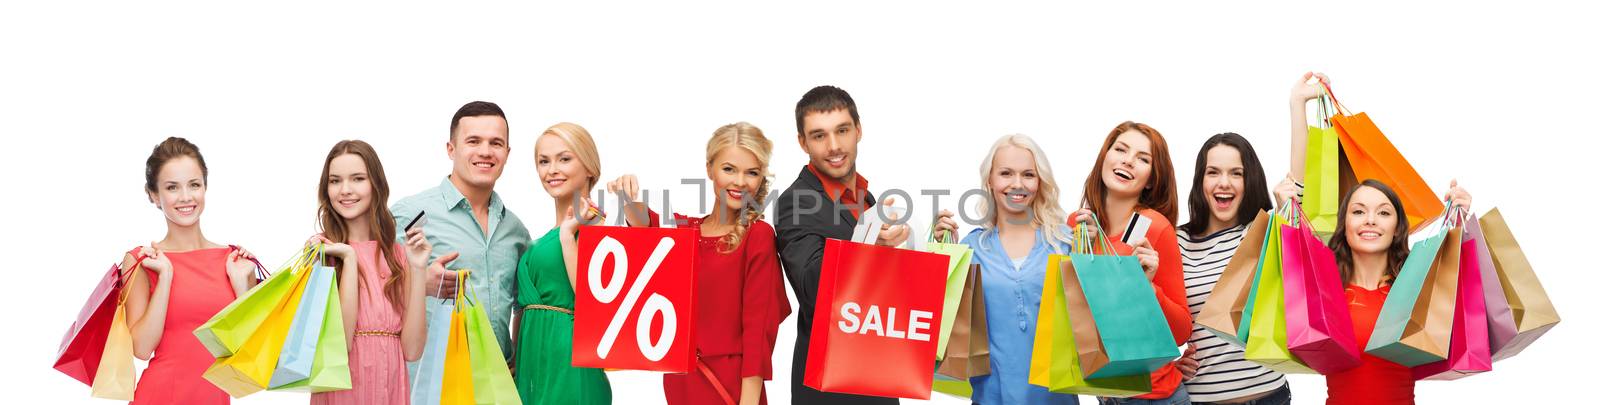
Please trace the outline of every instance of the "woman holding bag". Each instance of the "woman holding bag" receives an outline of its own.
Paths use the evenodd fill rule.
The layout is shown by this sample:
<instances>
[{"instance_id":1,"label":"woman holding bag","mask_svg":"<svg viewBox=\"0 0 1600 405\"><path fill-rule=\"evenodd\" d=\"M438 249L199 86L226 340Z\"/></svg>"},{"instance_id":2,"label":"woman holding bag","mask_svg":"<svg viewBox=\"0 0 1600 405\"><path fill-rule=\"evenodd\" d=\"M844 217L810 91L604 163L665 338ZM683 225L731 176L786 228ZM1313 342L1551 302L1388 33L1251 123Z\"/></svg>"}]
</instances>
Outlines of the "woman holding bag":
<instances>
[{"instance_id":1,"label":"woman holding bag","mask_svg":"<svg viewBox=\"0 0 1600 405\"><path fill-rule=\"evenodd\" d=\"M1409 254L1409 225L1403 205L1394 190L1380 181L1364 180L1346 193L1340 201L1336 228L1328 243L1336 258L1344 283L1358 347L1366 347L1393 282ZM1328 392L1327 404L1414 404L1414 379L1410 368L1363 352L1360 365L1355 368L1326 376ZM1303 185L1299 182L1304 178L1305 146L1307 142L1306 102L1322 94L1328 81L1324 75L1307 72L1291 91L1291 158L1290 177L1280 182L1275 191L1279 200L1297 204ZM1452 181L1444 200L1470 213L1471 195Z\"/></svg>"},{"instance_id":2,"label":"woman holding bag","mask_svg":"<svg viewBox=\"0 0 1600 405\"><path fill-rule=\"evenodd\" d=\"M971 231L961 242L973 249L973 263L978 264L983 282L984 312L988 326L990 374L970 378L975 404L1078 404L1076 395L1052 393L1044 387L1029 384L1028 379L1037 318L1049 256L1070 251L1069 230L1065 227L1066 213L1060 206L1060 190L1053 176L1053 170L1041 148L1028 135L1005 135L996 140L979 167L980 181L989 198L980 202L980 212L984 212L982 227Z\"/></svg>"},{"instance_id":3,"label":"woman holding bag","mask_svg":"<svg viewBox=\"0 0 1600 405\"><path fill-rule=\"evenodd\" d=\"M404 245L396 242L397 226L388 208L389 187L383 167L374 149L362 140L346 140L337 143L327 154L318 187L318 215L322 233L313 236L307 243L323 243L335 270L349 354L352 389L311 394L311 404L407 404L410 398L406 362L420 359L427 333L424 318L425 279L413 271L426 268L432 248L419 226L405 232Z\"/></svg>"},{"instance_id":4,"label":"woman holding bag","mask_svg":"<svg viewBox=\"0 0 1600 405\"><path fill-rule=\"evenodd\" d=\"M1210 297L1212 291L1243 239L1250 215L1272 207L1265 174L1252 146L1244 137L1233 133L1213 135L1203 144L1196 159L1194 178L1188 200L1190 222L1178 228L1178 241L1183 253L1184 278L1191 316L1197 316ZM1286 378L1283 374L1245 360L1242 348L1226 342L1203 328L1195 327L1188 341L1188 349L1176 365L1185 377L1185 387L1194 403L1246 403L1256 405L1288 404L1291 398Z\"/></svg>"},{"instance_id":5,"label":"woman holding bag","mask_svg":"<svg viewBox=\"0 0 1600 405\"><path fill-rule=\"evenodd\" d=\"M674 213L673 220L678 227L694 229L700 234L696 266L695 335L699 369L686 374L664 374L663 391L668 404L704 404L753 405L766 403L763 381L772 379L771 357L779 324L791 311L785 294L772 226L761 219L769 191L769 166L772 144L756 126L743 122L718 127L706 145L706 176L716 193L711 214L697 218ZM660 216L638 201L641 189L635 176L625 175L608 184L608 190L630 201L623 210L630 226L645 227L657 225Z\"/></svg>"},{"instance_id":6,"label":"woman holding bag","mask_svg":"<svg viewBox=\"0 0 1600 405\"><path fill-rule=\"evenodd\" d=\"M155 147L146 161L145 190L148 198L166 218L167 234L161 241L129 251L121 262L122 269L143 268L143 276L132 274L125 308L135 357L149 362L135 389L133 404L230 404L229 395L201 377L215 359L192 332L256 283L254 256L242 249L212 242L203 235L200 226L208 183L208 170L199 149L184 138L170 137Z\"/></svg>"},{"instance_id":7,"label":"woman holding bag","mask_svg":"<svg viewBox=\"0 0 1600 405\"><path fill-rule=\"evenodd\" d=\"M1177 201L1173 167L1165 140L1153 127L1129 121L1118 125L1108 134L1092 169L1085 181L1083 203L1087 207L1075 213L1071 222L1097 221L1106 231L1117 254L1137 256L1155 292L1156 299L1172 333L1174 342L1185 342L1191 334L1192 318L1186 301L1180 252L1171 219L1177 216ZM1190 401L1174 362L1151 373L1152 393L1129 398L1100 398L1101 404L1184 404ZM1139 230L1127 229L1136 216L1149 225L1143 235L1127 234Z\"/></svg>"},{"instance_id":8,"label":"woman holding bag","mask_svg":"<svg viewBox=\"0 0 1600 405\"><path fill-rule=\"evenodd\" d=\"M514 326L516 332L514 377L523 405L553 404L611 404L611 389L604 371L599 369L573 367L571 363L577 253L576 231L581 221L587 222L599 216L586 197L600 176L600 160L595 143L587 130L576 124L562 122L550 127L537 140L535 148L537 173L544 189L554 201L556 227L531 243L519 261L517 273L516 305L522 306Z\"/></svg>"}]
</instances>

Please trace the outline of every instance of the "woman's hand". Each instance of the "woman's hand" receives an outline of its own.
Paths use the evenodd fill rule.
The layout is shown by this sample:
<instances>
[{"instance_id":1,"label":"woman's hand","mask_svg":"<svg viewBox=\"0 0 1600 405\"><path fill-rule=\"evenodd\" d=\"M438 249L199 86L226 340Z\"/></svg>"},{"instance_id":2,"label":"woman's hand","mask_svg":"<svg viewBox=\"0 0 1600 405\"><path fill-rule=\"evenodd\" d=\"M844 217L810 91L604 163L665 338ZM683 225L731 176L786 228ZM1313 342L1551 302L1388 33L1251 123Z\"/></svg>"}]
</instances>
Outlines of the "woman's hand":
<instances>
[{"instance_id":1,"label":"woman's hand","mask_svg":"<svg viewBox=\"0 0 1600 405\"><path fill-rule=\"evenodd\" d=\"M1151 245L1148 239L1142 239L1135 247L1133 252L1145 272L1147 279L1153 281L1159 266L1159 257L1157 253Z\"/></svg>"},{"instance_id":2,"label":"woman's hand","mask_svg":"<svg viewBox=\"0 0 1600 405\"><path fill-rule=\"evenodd\" d=\"M1450 184L1450 188L1444 196L1445 201L1449 202L1454 206L1459 208L1464 212L1471 213L1472 196L1464 189L1458 186L1456 180L1452 180Z\"/></svg>"},{"instance_id":3,"label":"woman's hand","mask_svg":"<svg viewBox=\"0 0 1600 405\"><path fill-rule=\"evenodd\" d=\"M578 197L566 211L560 224L560 228L563 236L569 237L574 236L579 226L593 223L597 216L593 210L589 209L590 205L586 197ZM582 212L573 212L577 209Z\"/></svg>"},{"instance_id":4,"label":"woman's hand","mask_svg":"<svg viewBox=\"0 0 1600 405\"><path fill-rule=\"evenodd\" d=\"M1319 97L1325 90L1324 85L1329 83L1327 76L1321 73L1307 72L1303 76L1291 89L1290 96L1290 101L1302 105L1312 99Z\"/></svg>"},{"instance_id":5,"label":"woman's hand","mask_svg":"<svg viewBox=\"0 0 1600 405\"><path fill-rule=\"evenodd\" d=\"M607 184L607 190L613 194L620 196L627 203L631 203L639 201L640 195L640 188L636 176L629 174L625 174L615 179Z\"/></svg>"},{"instance_id":6,"label":"woman's hand","mask_svg":"<svg viewBox=\"0 0 1600 405\"><path fill-rule=\"evenodd\" d=\"M1274 194L1277 199L1278 206L1288 205L1291 201L1298 202L1303 192L1303 186L1298 185L1296 181L1291 177L1287 176L1274 188Z\"/></svg>"},{"instance_id":7,"label":"woman's hand","mask_svg":"<svg viewBox=\"0 0 1600 405\"><path fill-rule=\"evenodd\" d=\"M408 260L409 268L414 271L419 272L426 268L432 249L431 243L427 239L421 227L415 227L405 233L405 253Z\"/></svg>"},{"instance_id":8,"label":"woman's hand","mask_svg":"<svg viewBox=\"0 0 1600 405\"><path fill-rule=\"evenodd\" d=\"M1176 362L1176 366L1181 373L1184 381L1189 381L1195 377L1199 368L1199 364L1195 358L1196 350L1194 344L1190 343L1184 353Z\"/></svg>"},{"instance_id":9,"label":"woman's hand","mask_svg":"<svg viewBox=\"0 0 1600 405\"><path fill-rule=\"evenodd\" d=\"M938 214L933 236L936 241L944 241L948 238L954 238L957 234L959 228L957 223L954 218L954 213L948 210L941 210Z\"/></svg>"},{"instance_id":10,"label":"woman's hand","mask_svg":"<svg viewBox=\"0 0 1600 405\"><path fill-rule=\"evenodd\" d=\"M151 242L149 246L140 248L138 253L136 259L144 259L139 265L147 269L155 271L160 279L167 279L170 275L172 271L172 266L170 261L161 249L157 248L155 242Z\"/></svg>"},{"instance_id":11,"label":"woman's hand","mask_svg":"<svg viewBox=\"0 0 1600 405\"><path fill-rule=\"evenodd\" d=\"M1099 227L1095 222L1095 216L1091 210L1087 208L1083 208L1069 215L1068 227L1076 228L1080 224L1085 224L1092 225L1085 227L1088 244L1093 246L1093 241L1099 237L1098 232Z\"/></svg>"},{"instance_id":12,"label":"woman's hand","mask_svg":"<svg viewBox=\"0 0 1600 405\"><path fill-rule=\"evenodd\" d=\"M226 267L226 271L228 276L231 281L238 285L249 286L253 279L257 265L252 261L256 257L245 248L237 248L230 251L227 256Z\"/></svg>"}]
</instances>

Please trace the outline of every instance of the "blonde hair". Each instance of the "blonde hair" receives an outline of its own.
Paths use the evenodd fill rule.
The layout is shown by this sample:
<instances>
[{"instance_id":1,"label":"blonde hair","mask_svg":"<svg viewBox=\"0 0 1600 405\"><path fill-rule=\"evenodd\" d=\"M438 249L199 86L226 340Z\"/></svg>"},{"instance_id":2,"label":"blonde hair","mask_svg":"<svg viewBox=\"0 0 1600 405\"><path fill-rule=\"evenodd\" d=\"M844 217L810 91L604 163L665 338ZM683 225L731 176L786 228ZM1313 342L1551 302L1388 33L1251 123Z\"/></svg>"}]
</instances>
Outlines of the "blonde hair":
<instances>
[{"instance_id":1,"label":"blonde hair","mask_svg":"<svg viewBox=\"0 0 1600 405\"><path fill-rule=\"evenodd\" d=\"M754 204L746 204L733 231L723 236L719 242L719 252L726 253L735 250L743 239L750 225L762 218L764 202L770 190L769 167L772 144L757 127L746 122L738 122L718 128L707 143L706 152L706 164L708 168L712 165L716 154L727 148L739 147L753 154L758 162L762 179L754 197Z\"/></svg>"},{"instance_id":2,"label":"blonde hair","mask_svg":"<svg viewBox=\"0 0 1600 405\"><path fill-rule=\"evenodd\" d=\"M544 131L542 135L553 135L560 139L576 154L581 165L590 172L590 177L587 181L586 191L594 186L601 175L601 164L596 144L587 130L580 125L568 122L563 122L553 125ZM535 154L539 153L536 145Z\"/></svg>"},{"instance_id":3,"label":"blonde hair","mask_svg":"<svg viewBox=\"0 0 1600 405\"><path fill-rule=\"evenodd\" d=\"M1045 154L1032 138L1021 134L1004 135L995 141L979 168L980 181L986 197L979 202L979 210L986 213L982 225L992 229L996 228L999 216L997 203L993 201L993 190L989 180L995 156L1001 147L1012 146L1024 149L1033 156L1039 181L1039 189L1036 197L1029 207L1034 214L1032 218L1032 225L1043 230L1047 243L1058 249L1062 246L1070 244L1070 239L1063 229L1066 224L1066 214L1060 205L1060 190L1053 177L1053 171Z\"/></svg>"}]
</instances>

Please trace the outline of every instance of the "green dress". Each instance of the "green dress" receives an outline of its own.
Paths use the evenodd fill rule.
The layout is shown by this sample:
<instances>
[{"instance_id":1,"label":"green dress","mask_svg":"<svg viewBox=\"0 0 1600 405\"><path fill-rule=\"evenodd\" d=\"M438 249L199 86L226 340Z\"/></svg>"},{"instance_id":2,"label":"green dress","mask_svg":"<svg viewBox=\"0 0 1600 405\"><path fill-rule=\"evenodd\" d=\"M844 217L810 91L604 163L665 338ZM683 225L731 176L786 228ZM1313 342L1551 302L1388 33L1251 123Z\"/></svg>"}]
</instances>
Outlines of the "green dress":
<instances>
[{"instance_id":1,"label":"green dress","mask_svg":"<svg viewBox=\"0 0 1600 405\"><path fill-rule=\"evenodd\" d=\"M515 382L524 405L555 404L611 404L611 391L608 380L602 369L571 367L574 319L569 313L547 309L522 309L529 305L542 305L556 307L570 311L574 306L575 295L567 279L557 227L531 244L520 259L517 270L517 303L521 316L516 352Z\"/></svg>"}]
</instances>

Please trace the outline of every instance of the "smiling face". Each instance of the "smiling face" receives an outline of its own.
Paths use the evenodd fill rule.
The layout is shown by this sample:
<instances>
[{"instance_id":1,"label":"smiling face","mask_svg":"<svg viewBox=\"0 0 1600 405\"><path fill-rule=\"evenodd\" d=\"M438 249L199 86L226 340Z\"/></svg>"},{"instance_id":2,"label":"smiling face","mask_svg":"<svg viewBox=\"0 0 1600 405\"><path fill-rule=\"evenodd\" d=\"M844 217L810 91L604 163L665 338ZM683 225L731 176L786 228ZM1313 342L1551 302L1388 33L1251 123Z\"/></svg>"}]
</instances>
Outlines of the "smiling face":
<instances>
[{"instance_id":1,"label":"smiling face","mask_svg":"<svg viewBox=\"0 0 1600 405\"><path fill-rule=\"evenodd\" d=\"M707 167L707 175L718 193L717 198L731 212L736 212L744 208L746 198L753 199L765 180L761 164L756 155L741 147L731 146L725 147L712 158L712 164Z\"/></svg>"},{"instance_id":2,"label":"smiling face","mask_svg":"<svg viewBox=\"0 0 1600 405\"><path fill-rule=\"evenodd\" d=\"M841 180L855 174L856 148L861 136L861 131L859 126L846 109L841 108L828 111L812 112L805 114L803 121L803 131L800 135L800 146L809 156L811 166L826 176Z\"/></svg>"},{"instance_id":3,"label":"smiling face","mask_svg":"<svg viewBox=\"0 0 1600 405\"><path fill-rule=\"evenodd\" d=\"M452 177L471 187L486 189L492 189L502 173L509 151L507 120L498 116L486 115L461 117L451 141L447 146L447 152L453 163Z\"/></svg>"},{"instance_id":4,"label":"smiling face","mask_svg":"<svg viewBox=\"0 0 1600 405\"><path fill-rule=\"evenodd\" d=\"M563 139L553 134L545 134L540 136L535 147L537 171L543 188L552 198L561 199L580 193L585 193L593 176L584 166L577 155Z\"/></svg>"},{"instance_id":5,"label":"smiling face","mask_svg":"<svg viewBox=\"0 0 1600 405\"><path fill-rule=\"evenodd\" d=\"M988 183L993 200L997 202L997 209L1002 213L1014 215L1027 215L1030 208L1036 199L1041 184L1034 155L1026 149L1012 145L1005 145L996 150L988 178Z\"/></svg>"},{"instance_id":6,"label":"smiling face","mask_svg":"<svg viewBox=\"0 0 1600 405\"><path fill-rule=\"evenodd\" d=\"M373 186L363 158L354 154L345 154L331 160L328 168L327 193L333 209L338 215L348 221L357 219L369 213L372 206Z\"/></svg>"},{"instance_id":7,"label":"smiling face","mask_svg":"<svg viewBox=\"0 0 1600 405\"><path fill-rule=\"evenodd\" d=\"M1136 130L1129 130L1119 135L1112 146L1106 152L1100 174L1110 196L1137 199L1149 182L1153 158L1149 137L1143 133Z\"/></svg>"},{"instance_id":8,"label":"smiling face","mask_svg":"<svg viewBox=\"0 0 1600 405\"><path fill-rule=\"evenodd\" d=\"M1244 192L1245 170L1239 150L1229 145L1217 145L1208 151L1206 157L1206 165L1202 182L1202 188L1209 210L1213 226L1227 227L1237 223L1239 209L1237 204L1240 195Z\"/></svg>"},{"instance_id":9,"label":"smiling face","mask_svg":"<svg viewBox=\"0 0 1600 405\"><path fill-rule=\"evenodd\" d=\"M1344 223L1344 237L1353 252L1363 254L1383 254L1389 249L1395 237L1397 224L1399 219L1392 201L1382 192L1374 188L1363 186L1351 193L1346 209Z\"/></svg>"},{"instance_id":10,"label":"smiling face","mask_svg":"<svg viewBox=\"0 0 1600 405\"><path fill-rule=\"evenodd\" d=\"M197 224L205 205L206 180L203 171L196 159L186 156L180 156L167 161L161 168L157 174L154 192L147 192L151 202L156 204L161 210L169 223L182 227L189 227Z\"/></svg>"}]
</instances>

